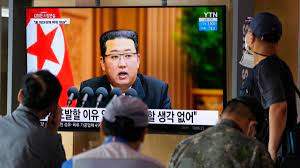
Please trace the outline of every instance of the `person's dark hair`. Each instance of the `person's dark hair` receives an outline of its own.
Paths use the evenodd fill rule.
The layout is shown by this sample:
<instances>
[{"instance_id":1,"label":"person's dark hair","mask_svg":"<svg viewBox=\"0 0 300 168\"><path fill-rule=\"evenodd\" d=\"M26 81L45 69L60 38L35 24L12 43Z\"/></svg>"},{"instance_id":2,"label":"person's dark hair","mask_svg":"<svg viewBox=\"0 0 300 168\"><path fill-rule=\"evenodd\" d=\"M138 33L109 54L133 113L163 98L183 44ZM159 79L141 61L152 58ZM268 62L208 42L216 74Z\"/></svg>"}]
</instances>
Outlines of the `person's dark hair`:
<instances>
[{"instance_id":1,"label":"person's dark hair","mask_svg":"<svg viewBox=\"0 0 300 168\"><path fill-rule=\"evenodd\" d=\"M61 85L57 78L51 73L47 70L42 70L37 72L29 73L24 76L22 90L23 90L24 98L22 104L27 107L30 108L37 110L42 110L48 107L54 103L57 103L62 89Z\"/></svg>"},{"instance_id":2,"label":"person's dark hair","mask_svg":"<svg viewBox=\"0 0 300 168\"><path fill-rule=\"evenodd\" d=\"M102 34L100 38L100 46L101 54L104 58L105 57L106 49L106 43L108 40L112 40L118 38L122 38L129 39L133 40L135 47L135 48L138 53L138 36L136 32L135 31L127 30L110 30L112 31L108 31Z\"/></svg>"},{"instance_id":3,"label":"person's dark hair","mask_svg":"<svg viewBox=\"0 0 300 168\"><path fill-rule=\"evenodd\" d=\"M263 109L261 105L255 97L245 96L242 96L235 98L228 102L222 113L222 114L227 113L232 113L237 115L251 120L255 120L259 122L263 119L263 113L264 115ZM248 110L245 110L244 107L248 108Z\"/></svg>"},{"instance_id":4,"label":"person's dark hair","mask_svg":"<svg viewBox=\"0 0 300 168\"><path fill-rule=\"evenodd\" d=\"M113 136L120 137L124 139L129 142L135 142L141 139L144 134L146 127L135 127L134 125L134 121L131 119L127 117L125 117L117 116L115 122L110 122L103 118L102 123L102 129L105 135L108 136Z\"/></svg>"}]
</instances>

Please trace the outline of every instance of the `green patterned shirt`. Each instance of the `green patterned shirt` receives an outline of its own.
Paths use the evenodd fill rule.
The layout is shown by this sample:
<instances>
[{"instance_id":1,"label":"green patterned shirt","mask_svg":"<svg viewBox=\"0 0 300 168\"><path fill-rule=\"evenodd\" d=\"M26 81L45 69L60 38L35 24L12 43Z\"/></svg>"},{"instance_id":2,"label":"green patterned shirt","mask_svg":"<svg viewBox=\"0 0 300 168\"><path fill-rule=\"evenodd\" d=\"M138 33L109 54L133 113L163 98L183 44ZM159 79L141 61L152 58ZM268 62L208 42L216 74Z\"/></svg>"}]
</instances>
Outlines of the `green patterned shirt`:
<instances>
[{"instance_id":1,"label":"green patterned shirt","mask_svg":"<svg viewBox=\"0 0 300 168\"><path fill-rule=\"evenodd\" d=\"M229 120L222 120L219 124L193 136L192 136L178 144L173 154L169 164L169 168L238 168L269 168L273 167L273 163L268 152L263 144L256 140L248 137L241 132L239 127L233 121Z\"/></svg>"}]
</instances>

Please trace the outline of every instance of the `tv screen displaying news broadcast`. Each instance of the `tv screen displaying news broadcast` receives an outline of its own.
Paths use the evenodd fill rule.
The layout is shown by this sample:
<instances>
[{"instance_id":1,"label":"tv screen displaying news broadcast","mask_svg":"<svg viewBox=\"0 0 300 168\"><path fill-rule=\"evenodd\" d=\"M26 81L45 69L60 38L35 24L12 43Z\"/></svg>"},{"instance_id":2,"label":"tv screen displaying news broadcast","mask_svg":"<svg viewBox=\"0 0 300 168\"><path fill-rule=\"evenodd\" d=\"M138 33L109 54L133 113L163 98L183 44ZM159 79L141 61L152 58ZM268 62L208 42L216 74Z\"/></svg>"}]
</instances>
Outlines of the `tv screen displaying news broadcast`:
<instances>
[{"instance_id":1,"label":"tv screen displaying news broadcast","mask_svg":"<svg viewBox=\"0 0 300 168\"><path fill-rule=\"evenodd\" d=\"M217 123L218 115L222 109L226 93L226 41L225 37L226 27L226 15L225 6L187 6L185 7L118 7L86 8L26 8L26 27L27 73L42 69L47 69L57 77L63 86L59 104L63 108L61 130L72 131L84 130L89 131L98 131L106 106L114 96L130 96L140 98L149 107L149 132L170 133L191 133L198 132ZM42 126L46 119L41 121Z\"/></svg>"}]
</instances>

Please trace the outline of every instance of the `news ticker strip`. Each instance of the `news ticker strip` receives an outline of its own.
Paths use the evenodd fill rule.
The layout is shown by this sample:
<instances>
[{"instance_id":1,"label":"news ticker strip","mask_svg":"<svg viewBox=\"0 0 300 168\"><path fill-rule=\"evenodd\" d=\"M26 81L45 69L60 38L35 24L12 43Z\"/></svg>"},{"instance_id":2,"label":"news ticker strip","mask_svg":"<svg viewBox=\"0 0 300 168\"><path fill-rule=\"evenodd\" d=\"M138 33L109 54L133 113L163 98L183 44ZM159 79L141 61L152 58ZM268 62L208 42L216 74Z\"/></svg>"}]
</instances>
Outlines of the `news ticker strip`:
<instances>
[{"instance_id":1,"label":"news ticker strip","mask_svg":"<svg viewBox=\"0 0 300 168\"><path fill-rule=\"evenodd\" d=\"M210 110L186 110L164 109L149 109L148 120L149 118L149 124L160 124L183 125L204 125L211 126L216 124L218 120L218 111ZM86 123L100 123L105 112L105 108L63 108L61 122L65 122ZM40 121L47 121L47 118L46 118Z\"/></svg>"}]
</instances>

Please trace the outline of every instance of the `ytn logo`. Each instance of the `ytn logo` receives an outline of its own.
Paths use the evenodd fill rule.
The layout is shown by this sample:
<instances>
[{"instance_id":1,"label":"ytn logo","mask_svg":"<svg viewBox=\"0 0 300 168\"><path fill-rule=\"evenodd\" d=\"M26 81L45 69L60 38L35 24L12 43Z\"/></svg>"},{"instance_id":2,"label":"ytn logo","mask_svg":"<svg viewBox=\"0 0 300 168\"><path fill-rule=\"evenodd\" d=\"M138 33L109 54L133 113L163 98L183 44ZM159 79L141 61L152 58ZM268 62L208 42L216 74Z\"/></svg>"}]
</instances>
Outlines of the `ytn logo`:
<instances>
[{"instance_id":1,"label":"ytn logo","mask_svg":"<svg viewBox=\"0 0 300 168\"><path fill-rule=\"evenodd\" d=\"M200 17L199 16L198 29L200 32L211 32L218 31L218 13L216 12L203 12L202 16L203 16L204 13L204 17Z\"/></svg>"},{"instance_id":2,"label":"ytn logo","mask_svg":"<svg viewBox=\"0 0 300 168\"><path fill-rule=\"evenodd\" d=\"M205 17L208 18L206 17L213 18L217 18L218 17L218 13L216 12L204 12Z\"/></svg>"}]
</instances>

